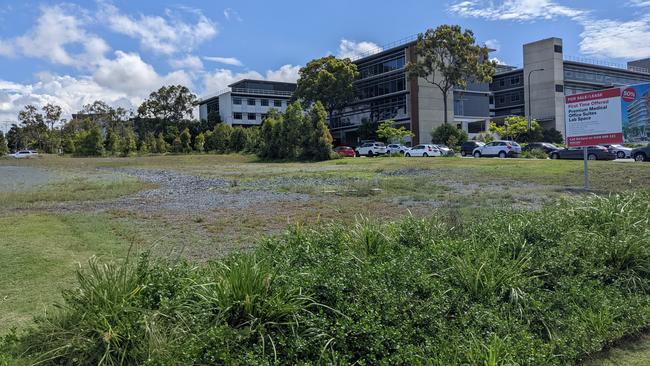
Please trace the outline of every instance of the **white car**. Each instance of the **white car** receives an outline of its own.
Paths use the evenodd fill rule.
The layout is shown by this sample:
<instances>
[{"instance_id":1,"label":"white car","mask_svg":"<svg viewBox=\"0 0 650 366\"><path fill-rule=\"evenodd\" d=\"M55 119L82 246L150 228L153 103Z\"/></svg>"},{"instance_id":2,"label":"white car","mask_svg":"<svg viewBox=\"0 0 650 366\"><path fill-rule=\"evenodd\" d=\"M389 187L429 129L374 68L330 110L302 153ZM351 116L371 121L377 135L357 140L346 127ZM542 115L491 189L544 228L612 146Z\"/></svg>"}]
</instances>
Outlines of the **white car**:
<instances>
[{"instance_id":1,"label":"white car","mask_svg":"<svg viewBox=\"0 0 650 366\"><path fill-rule=\"evenodd\" d=\"M421 144L416 146L415 146L405 152L405 157L427 157L442 156L441 150L434 145L430 144Z\"/></svg>"},{"instance_id":2,"label":"white car","mask_svg":"<svg viewBox=\"0 0 650 366\"><path fill-rule=\"evenodd\" d=\"M358 147L355 151L357 156L366 156L370 157L379 155L383 155L387 153L387 149L386 145L382 142L367 142Z\"/></svg>"},{"instance_id":3,"label":"white car","mask_svg":"<svg viewBox=\"0 0 650 366\"><path fill-rule=\"evenodd\" d=\"M37 155L39 154L35 151L27 150L20 150L22 151L18 151L11 155L15 158L25 158L32 157Z\"/></svg>"},{"instance_id":4,"label":"white car","mask_svg":"<svg viewBox=\"0 0 650 366\"><path fill-rule=\"evenodd\" d=\"M409 150L409 148L403 145L399 144L389 144L387 147L387 153L390 154L398 153L403 154L408 150Z\"/></svg>"},{"instance_id":5,"label":"white car","mask_svg":"<svg viewBox=\"0 0 650 366\"><path fill-rule=\"evenodd\" d=\"M438 148L443 156L454 156L455 154L454 150L450 148L445 145L433 145L433 146Z\"/></svg>"},{"instance_id":6,"label":"white car","mask_svg":"<svg viewBox=\"0 0 650 366\"><path fill-rule=\"evenodd\" d=\"M521 149L520 145L513 141L496 140L498 141L493 141L482 146L475 148L472 153L475 158L486 157L497 157L501 158L512 157L518 157L521 153Z\"/></svg>"},{"instance_id":7,"label":"white car","mask_svg":"<svg viewBox=\"0 0 650 366\"><path fill-rule=\"evenodd\" d=\"M615 153L618 159L631 158L631 153L633 149L631 148L626 147L619 144L605 144L604 147L608 148L609 151Z\"/></svg>"}]
</instances>

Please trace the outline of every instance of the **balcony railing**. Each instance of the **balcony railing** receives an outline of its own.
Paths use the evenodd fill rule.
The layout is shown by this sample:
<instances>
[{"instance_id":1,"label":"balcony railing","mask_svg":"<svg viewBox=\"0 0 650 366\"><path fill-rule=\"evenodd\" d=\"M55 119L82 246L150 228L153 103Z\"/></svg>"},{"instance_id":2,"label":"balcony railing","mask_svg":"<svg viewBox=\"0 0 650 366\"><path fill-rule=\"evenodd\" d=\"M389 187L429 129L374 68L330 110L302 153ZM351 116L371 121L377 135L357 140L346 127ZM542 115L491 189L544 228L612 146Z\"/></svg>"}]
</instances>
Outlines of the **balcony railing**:
<instances>
[{"instance_id":1,"label":"balcony railing","mask_svg":"<svg viewBox=\"0 0 650 366\"><path fill-rule=\"evenodd\" d=\"M255 94L272 95L290 97L293 93L289 91L282 91L263 89L238 88L231 88L233 93Z\"/></svg>"}]
</instances>

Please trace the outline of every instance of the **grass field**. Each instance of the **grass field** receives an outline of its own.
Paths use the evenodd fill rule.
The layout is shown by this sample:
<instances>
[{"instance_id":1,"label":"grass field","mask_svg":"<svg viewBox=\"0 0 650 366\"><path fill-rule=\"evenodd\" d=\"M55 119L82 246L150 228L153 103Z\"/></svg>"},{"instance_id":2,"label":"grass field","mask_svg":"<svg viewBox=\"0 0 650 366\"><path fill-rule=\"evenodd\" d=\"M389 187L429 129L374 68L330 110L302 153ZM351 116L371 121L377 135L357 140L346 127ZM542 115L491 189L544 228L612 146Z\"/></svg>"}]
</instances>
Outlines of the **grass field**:
<instances>
[{"instance_id":1,"label":"grass field","mask_svg":"<svg viewBox=\"0 0 650 366\"><path fill-rule=\"evenodd\" d=\"M417 216L437 215L459 225L471 218L489 213L493 209L535 210L565 197L590 194L582 190L582 161L573 161L436 158L429 159L405 158L346 159L319 163L279 163L259 162L254 157L239 155L187 155L126 158L75 158L46 156L27 160L0 159L0 174L3 167L20 168L25 177L37 172L48 174L47 183L18 184L12 189L0 187L0 279L0 335L13 326L22 327L60 298L60 289L73 283L75 269L94 255L110 258L121 258L130 247L152 250L156 255L171 257L181 256L201 261L221 257L230 252L250 249L261 235L278 232L297 223L309 224L333 221L353 221L360 216L386 220L396 219L410 213ZM148 193L166 185L166 178L156 182L141 180L124 172L137 171L175 172L204 179L218 179L223 183L206 189L221 200L189 203L183 210L183 195L171 210L162 207L176 198L167 191L152 199ZM602 194L649 189L650 164L611 162L590 162L592 193ZM640 361L650 359L650 346L642 340L634 346L616 348L588 365L645 364ZM257 194L265 199L251 201Z\"/></svg>"}]
</instances>

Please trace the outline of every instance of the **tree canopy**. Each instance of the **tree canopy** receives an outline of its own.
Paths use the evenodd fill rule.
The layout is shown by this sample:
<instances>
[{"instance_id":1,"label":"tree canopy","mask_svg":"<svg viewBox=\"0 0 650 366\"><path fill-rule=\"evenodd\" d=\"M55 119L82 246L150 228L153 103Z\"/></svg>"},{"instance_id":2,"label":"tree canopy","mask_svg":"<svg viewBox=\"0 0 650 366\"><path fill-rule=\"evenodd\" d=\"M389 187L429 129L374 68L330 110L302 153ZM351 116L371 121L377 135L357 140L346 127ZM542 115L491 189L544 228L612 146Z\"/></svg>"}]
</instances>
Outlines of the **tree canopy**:
<instances>
[{"instance_id":1,"label":"tree canopy","mask_svg":"<svg viewBox=\"0 0 650 366\"><path fill-rule=\"evenodd\" d=\"M505 118L504 123L498 126L495 122L490 122L489 128L491 132L498 134L501 138L524 142L523 139L530 140L541 140L543 137L539 123L535 120L532 120L531 127L531 131L528 130L528 122L526 118L521 116L511 116ZM524 138L529 134L533 138ZM533 141L526 141L529 142Z\"/></svg>"},{"instance_id":2,"label":"tree canopy","mask_svg":"<svg viewBox=\"0 0 650 366\"><path fill-rule=\"evenodd\" d=\"M142 118L151 118L160 119L173 122L178 122L184 119L193 117L193 110L198 101L197 96L190 91L187 87L180 85L162 86L158 91L152 92L149 96L138 108L138 116Z\"/></svg>"},{"instance_id":3,"label":"tree canopy","mask_svg":"<svg viewBox=\"0 0 650 366\"><path fill-rule=\"evenodd\" d=\"M350 59L339 59L333 56L328 56L311 61L299 71L300 77L297 82L297 88L293 96L301 101L306 107L308 107L319 101L323 104L325 110L331 115L333 112L338 111L354 99L355 93L354 82L357 78L359 74L357 67Z\"/></svg>"},{"instance_id":4,"label":"tree canopy","mask_svg":"<svg viewBox=\"0 0 650 366\"><path fill-rule=\"evenodd\" d=\"M404 144L407 137L412 137L415 135L413 133L402 126L398 128L394 127L395 123L393 120L386 120L379 124L377 131L377 135L379 138L387 140L389 142L393 142L397 141L401 144Z\"/></svg>"},{"instance_id":5,"label":"tree canopy","mask_svg":"<svg viewBox=\"0 0 650 366\"><path fill-rule=\"evenodd\" d=\"M463 31L459 25L442 25L435 29L429 29L424 33L419 34L416 48L417 60L410 62L406 67L411 76L424 78L428 82L438 87L443 96L444 114L444 123L448 123L447 101L449 92L453 92L453 87L465 88L468 81L473 80L480 82L490 82L496 70L496 63L489 60L487 47L477 45L472 31L467 29Z\"/></svg>"}]
</instances>

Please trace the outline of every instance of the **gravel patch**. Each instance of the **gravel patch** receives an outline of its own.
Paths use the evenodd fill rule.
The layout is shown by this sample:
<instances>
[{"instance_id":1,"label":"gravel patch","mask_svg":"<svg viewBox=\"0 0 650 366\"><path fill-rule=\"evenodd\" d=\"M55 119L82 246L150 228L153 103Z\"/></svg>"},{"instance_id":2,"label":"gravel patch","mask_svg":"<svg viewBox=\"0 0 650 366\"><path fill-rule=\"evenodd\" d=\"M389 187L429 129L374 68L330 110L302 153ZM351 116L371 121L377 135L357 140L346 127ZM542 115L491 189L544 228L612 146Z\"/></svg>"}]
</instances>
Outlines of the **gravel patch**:
<instances>
[{"instance_id":1,"label":"gravel patch","mask_svg":"<svg viewBox=\"0 0 650 366\"><path fill-rule=\"evenodd\" d=\"M44 169L31 167L13 166L0 166L0 192L16 192L29 190L37 186L45 184L55 177L52 173Z\"/></svg>"},{"instance_id":2,"label":"gravel patch","mask_svg":"<svg viewBox=\"0 0 650 366\"><path fill-rule=\"evenodd\" d=\"M283 201L305 201L309 199L308 195L294 193L276 192L257 189L242 189L229 191L232 182L219 178L209 178L184 174L163 170L135 169L115 169L114 172L134 177L150 183L157 184L157 188L146 190L131 196L121 198L115 201L100 204L98 208L113 209L128 209L147 212L154 211L193 213L202 212L216 209L253 207L263 203Z\"/></svg>"},{"instance_id":3,"label":"gravel patch","mask_svg":"<svg viewBox=\"0 0 650 366\"><path fill-rule=\"evenodd\" d=\"M301 186L342 186L350 184L359 180L357 179L331 178L303 177L274 177L272 178L266 178L241 182L241 186L247 188L253 188L274 190L282 187Z\"/></svg>"}]
</instances>

